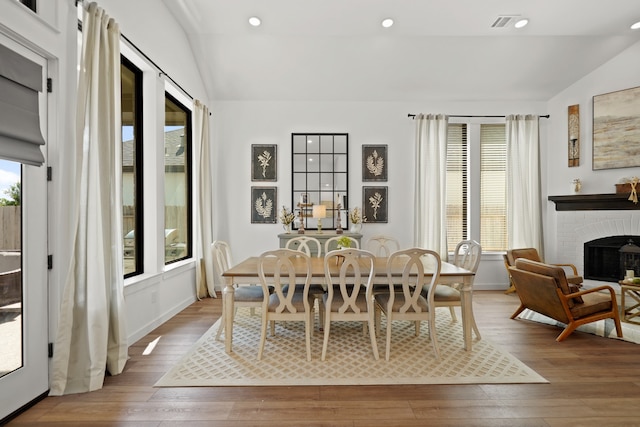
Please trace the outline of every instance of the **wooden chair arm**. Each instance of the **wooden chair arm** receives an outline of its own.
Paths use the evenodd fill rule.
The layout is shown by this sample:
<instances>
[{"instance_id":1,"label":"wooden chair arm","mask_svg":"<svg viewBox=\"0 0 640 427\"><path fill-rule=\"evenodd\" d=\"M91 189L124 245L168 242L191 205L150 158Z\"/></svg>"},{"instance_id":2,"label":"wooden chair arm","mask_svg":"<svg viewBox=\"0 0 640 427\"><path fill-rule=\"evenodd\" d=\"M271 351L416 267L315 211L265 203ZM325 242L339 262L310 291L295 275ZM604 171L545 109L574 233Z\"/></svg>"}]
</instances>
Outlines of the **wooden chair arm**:
<instances>
[{"instance_id":1,"label":"wooden chair arm","mask_svg":"<svg viewBox=\"0 0 640 427\"><path fill-rule=\"evenodd\" d=\"M562 267L567 267L572 269L573 273L574 276L578 276L577 268L572 264L553 264L551 265Z\"/></svg>"},{"instance_id":2,"label":"wooden chair arm","mask_svg":"<svg viewBox=\"0 0 640 427\"><path fill-rule=\"evenodd\" d=\"M612 287L611 287L607 285L603 285L597 287L568 294L564 295L563 293L563 298L567 299L567 300L574 297L578 297L587 294L597 292L604 290L610 291L609 292L611 296L612 300L612 301L616 302L615 296L615 292Z\"/></svg>"}]
</instances>

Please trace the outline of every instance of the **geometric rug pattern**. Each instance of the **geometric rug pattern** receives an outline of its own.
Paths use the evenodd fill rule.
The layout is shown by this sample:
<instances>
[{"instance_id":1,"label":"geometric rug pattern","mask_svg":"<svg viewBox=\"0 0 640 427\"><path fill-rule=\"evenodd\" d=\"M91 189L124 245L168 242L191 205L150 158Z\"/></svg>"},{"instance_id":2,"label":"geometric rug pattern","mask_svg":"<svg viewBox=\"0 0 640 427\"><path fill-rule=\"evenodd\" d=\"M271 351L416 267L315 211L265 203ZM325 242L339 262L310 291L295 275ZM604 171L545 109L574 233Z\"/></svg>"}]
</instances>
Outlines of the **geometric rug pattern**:
<instances>
[{"instance_id":1,"label":"geometric rug pattern","mask_svg":"<svg viewBox=\"0 0 640 427\"><path fill-rule=\"evenodd\" d=\"M623 338L617 337L615 326L613 319L605 319L583 325L577 328L576 331L587 333L603 337L627 341L633 343L640 344L640 325L621 322ZM566 325L563 323L531 310L525 309L517 318L555 326L564 329ZM559 328L558 335L562 332Z\"/></svg>"},{"instance_id":2,"label":"geometric rug pattern","mask_svg":"<svg viewBox=\"0 0 640 427\"><path fill-rule=\"evenodd\" d=\"M362 322L332 322L326 361L320 361L323 333L314 328L312 339L312 361L307 362L303 322L276 322L276 336L271 336L268 330L262 361L257 360L261 320L259 312L252 316L248 309L238 309L234 321L233 353L225 353L224 334L219 341L214 338L220 321L212 326L182 358L179 362L156 383L156 387L218 386L267 386L421 384L486 384L509 383L547 383L545 379L512 355L486 340L473 340L473 351L464 351L461 322L452 322L448 309L438 309L436 320L440 358L435 358L429 337L427 323L422 321L420 335L416 338L414 323L397 321L393 325L390 361L384 360L386 327L384 315L377 342L381 360L373 359L369 335L363 333Z\"/></svg>"}]
</instances>

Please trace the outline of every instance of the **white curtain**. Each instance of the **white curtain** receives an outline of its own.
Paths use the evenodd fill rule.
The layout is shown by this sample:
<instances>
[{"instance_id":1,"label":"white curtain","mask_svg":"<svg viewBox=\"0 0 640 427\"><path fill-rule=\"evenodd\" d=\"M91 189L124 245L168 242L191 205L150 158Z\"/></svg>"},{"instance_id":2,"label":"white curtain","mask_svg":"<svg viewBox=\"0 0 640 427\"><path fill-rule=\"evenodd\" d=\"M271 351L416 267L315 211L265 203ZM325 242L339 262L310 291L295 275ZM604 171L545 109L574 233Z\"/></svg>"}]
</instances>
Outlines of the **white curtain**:
<instances>
[{"instance_id":1,"label":"white curtain","mask_svg":"<svg viewBox=\"0 0 640 427\"><path fill-rule=\"evenodd\" d=\"M121 373L127 360L127 337L125 327L123 284L123 256L121 176L120 70L119 27L102 9L92 2L85 11L83 25L83 44L78 89L76 121L76 141L67 159L61 159L66 175L70 178L68 191L73 192L69 199L68 213L75 239L69 242L70 264L66 277L53 356L50 395L58 395L91 391L102 387L106 370L113 375Z\"/></svg>"},{"instance_id":2,"label":"white curtain","mask_svg":"<svg viewBox=\"0 0 640 427\"><path fill-rule=\"evenodd\" d=\"M213 260L210 254L210 246L213 241L213 198L212 189L213 183L212 152L210 144L209 123L209 109L198 100L194 101L194 130L193 135L199 160L198 183L198 207L199 211L198 220L197 240L198 266L196 270L196 291L199 298L207 295L216 297Z\"/></svg>"},{"instance_id":3,"label":"white curtain","mask_svg":"<svg viewBox=\"0 0 640 427\"><path fill-rule=\"evenodd\" d=\"M522 248L529 247L536 248L543 258L542 212L540 174L539 145L539 117L535 115L508 115L506 119L507 155L507 218L508 248Z\"/></svg>"},{"instance_id":4,"label":"white curtain","mask_svg":"<svg viewBox=\"0 0 640 427\"><path fill-rule=\"evenodd\" d=\"M416 132L416 165L414 234L415 246L437 251L444 261L448 260L446 215L446 161L448 126L448 117L444 115L433 115L417 114L415 118Z\"/></svg>"}]
</instances>

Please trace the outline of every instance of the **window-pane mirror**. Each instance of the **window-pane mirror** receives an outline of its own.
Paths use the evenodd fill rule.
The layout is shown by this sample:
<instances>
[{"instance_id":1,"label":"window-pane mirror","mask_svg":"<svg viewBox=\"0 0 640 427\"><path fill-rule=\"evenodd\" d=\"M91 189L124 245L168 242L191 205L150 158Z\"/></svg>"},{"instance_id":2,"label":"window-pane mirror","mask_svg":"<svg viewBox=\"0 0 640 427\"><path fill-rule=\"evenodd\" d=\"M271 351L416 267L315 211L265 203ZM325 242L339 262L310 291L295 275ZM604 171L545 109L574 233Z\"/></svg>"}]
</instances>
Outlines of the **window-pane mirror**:
<instances>
[{"instance_id":1,"label":"window-pane mirror","mask_svg":"<svg viewBox=\"0 0 640 427\"><path fill-rule=\"evenodd\" d=\"M310 230L317 230L319 220L323 229L336 229L340 215L342 228L348 228L346 221L348 208L348 133L293 133L292 138L292 207L296 214L295 229L299 228L300 220L304 221L304 228ZM316 208L316 215L325 217L319 218L313 218L314 206L324 206L324 210Z\"/></svg>"}]
</instances>

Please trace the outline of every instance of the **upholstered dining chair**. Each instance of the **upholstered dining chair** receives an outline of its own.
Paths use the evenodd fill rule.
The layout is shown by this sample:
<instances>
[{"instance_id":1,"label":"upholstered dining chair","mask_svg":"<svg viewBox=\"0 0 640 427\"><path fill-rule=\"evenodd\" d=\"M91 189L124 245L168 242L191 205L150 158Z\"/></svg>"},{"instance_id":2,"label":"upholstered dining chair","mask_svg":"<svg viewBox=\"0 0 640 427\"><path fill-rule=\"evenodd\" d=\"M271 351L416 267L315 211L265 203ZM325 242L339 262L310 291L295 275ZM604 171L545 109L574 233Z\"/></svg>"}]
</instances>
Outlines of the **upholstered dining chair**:
<instances>
[{"instance_id":1,"label":"upholstered dining chair","mask_svg":"<svg viewBox=\"0 0 640 427\"><path fill-rule=\"evenodd\" d=\"M241 307L249 307L252 311L262 306L263 296L264 298L262 286L250 285L238 286L236 285L234 289L234 310ZM210 245L211 255L213 259L216 272L220 275L232 266L232 262L230 245L226 242L221 240L216 240ZM223 311L218 329L216 335L216 341L220 338L221 333L225 327L225 309L223 304Z\"/></svg>"},{"instance_id":2,"label":"upholstered dining chair","mask_svg":"<svg viewBox=\"0 0 640 427\"><path fill-rule=\"evenodd\" d=\"M317 238L302 235L291 238L287 242L284 248L300 251L311 257L322 257L323 251L322 243ZM311 283L309 290L309 294L313 296L318 302L319 316L319 330L322 330L323 326L324 312L321 300L325 292L325 287L319 283Z\"/></svg>"},{"instance_id":3,"label":"upholstered dining chair","mask_svg":"<svg viewBox=\"0 0 640 427\"><path fill-rule=\"evenodd\" d=\"M338 243L341 238L346 237L351 241L351 248L359 249L360 247L359 241L349 236L342 235L338 235L330 238L325 241L325 246L324 251L325 255L334 250L337 249Z\"/></svg>"},{"instance_id":4,"label":"upholstered dining chair","mask_svg":"<svg viewBox=\"0 0 640 427\"><path fill-rule=\"evenodd\" d=\"M323 347L321 359L325 361L330 333L331 322L338 321L348 321L365 322L368 326L372 349L375 360L380 359L377 347L374 319L374 302L372 288L374 273L374 255L367 251L352 248L330 251L325 256L324 261L325 279L327 286L327 292L323 298L325 315Z\"/></svg>"},{"instance_id":5,"label":"upholstered dining chair","mask_svg":"<svg viewBox=\"0 0 640 427\"><path fill-rule=\"evenodd\" d=\"M464 240L459 242L456 246L454 254L453 264L457 266L476 273L480 262L482 250L481 246L476 240ZM451 316L453 321L458 321L455 313L454 307L462 307L462 295L460 289L460 284L449 285L447 284L438 284L433 295L435 308L442 307L449 307ZM470 310L472 327L477 339L481 338L473 313L473 309ZM425 285L425 289L423 289L423 296L427 296L429 285ZM468 293L468 298L472 298L472 291ZM472 300L468 303L472 308Z\"/></svg>"},{"instance_id":6,"label":"upholstered dining chair","mask_svg":"<svg viewBox=\"0 0 640 427\"><path fill-rule=\"evenodd\" d=\"M415 335L419 336L421 321L427 321L431 341L436 359L439 358L439 351L435 323L434 290L438 281L441 269L441 258L435 251L419 248L411 248L405 250L397 251L390 255L387 261L387 273L389 285L389 292L383 292L375 294L376 309L380 310L385 314L387 323L386 328L386 343L385 358L389 361L390 353L392 323L396 320L406 320L415 322ZM403 263L402 275L401 280L391 274L391 266L399 261ZM433 272L430 279L425 279L426 265L430 265L429 271ZM422 293L423 289L427 289L426 298ZM380 313L376 313L376 323L379 324L378 317ZM402 288L398 290L398 283L402 284Z\"/></svg>"},{"instance_id":7,"label":"upholstered dining chair","mask_svg":"<svg viewBox=\"0 0 640 427\"><path fill-rule=\"evenodd\" d=\"M510 319L515 319L525 308L540 313L566 325L564 329L555 340L561 342L578 327L588 323L609 318L613 319L618 337L622 337L622 333L615 291L609 285L599 286L586 290L580 290L576 287L572 289L566 277L565 270L561 267L530 260L524 258L520 258L515 261L515 266L509 268L521 303Z\"/></svg>"},{"instance_id":8,"label":"upholstered dining chair","mask_svg":"<svg viewBox=\"0 0 640 427\"><path fill-rule=\"evenodd\" d=\"M398 240L392 237L383 235L373 235L367 242L365 248L378 257L388 257L392 253L396 251L400 250L400 245Z\"/></svg>"},{"instance_id":9,"label":"upholstered dining chair","mask_svg":"<svg viewBox=\"0 0 640 427\"><path fill-rule=\"evenodd\" d=\"M258 272L263 291L262 310L261 337L258 354L258 360L262 359L266 337L267 325L271 323L273 336L273 329L274 321L280 320L291 321L303 321L305 325L305 336L307 355L307 360L311 361L311 348L312 310L313 298L309 293L312 276L311 258L302 252L289 249L279 249L262 253L258 260ZM265 274L265 263L275 263L273 276ZM296 283L303 283L302 287L297 287ZM304 276L300 276L296 273L304 272ZM269 288L273 288L273 292L269 294ZM301 270L300 263L303 267Z\"/></svg>"}]
</instances>

